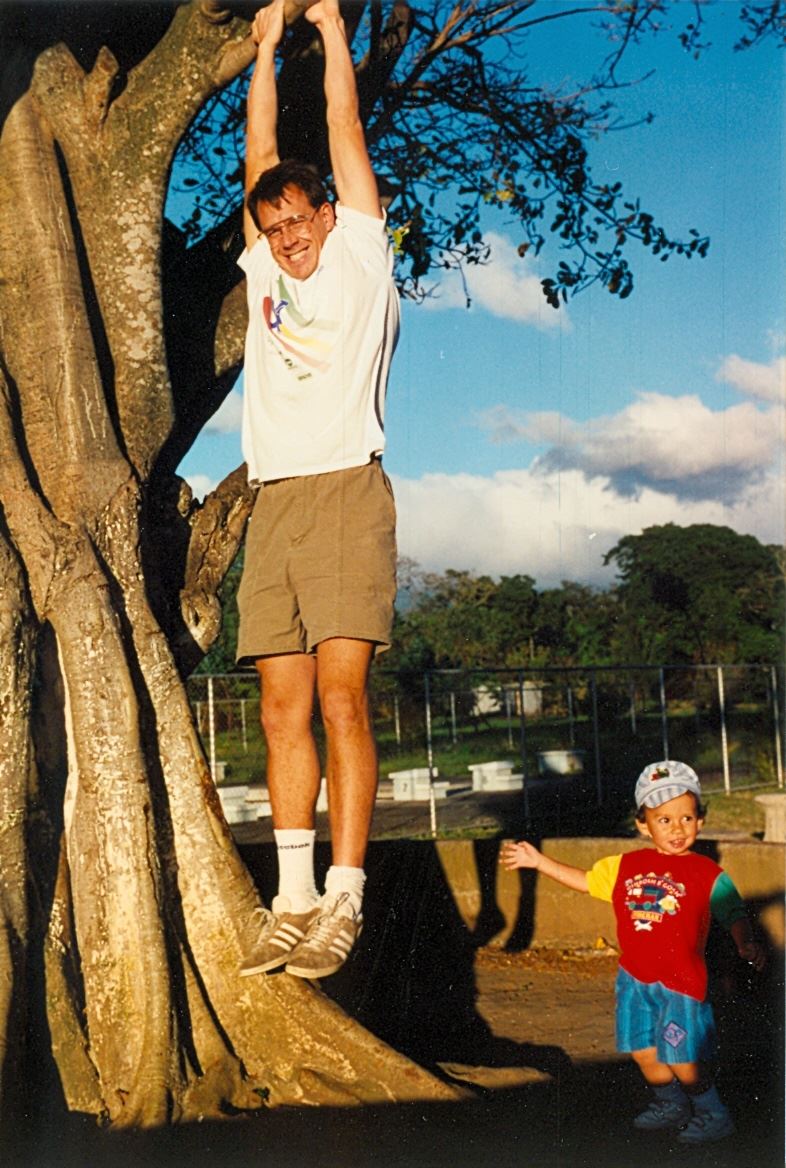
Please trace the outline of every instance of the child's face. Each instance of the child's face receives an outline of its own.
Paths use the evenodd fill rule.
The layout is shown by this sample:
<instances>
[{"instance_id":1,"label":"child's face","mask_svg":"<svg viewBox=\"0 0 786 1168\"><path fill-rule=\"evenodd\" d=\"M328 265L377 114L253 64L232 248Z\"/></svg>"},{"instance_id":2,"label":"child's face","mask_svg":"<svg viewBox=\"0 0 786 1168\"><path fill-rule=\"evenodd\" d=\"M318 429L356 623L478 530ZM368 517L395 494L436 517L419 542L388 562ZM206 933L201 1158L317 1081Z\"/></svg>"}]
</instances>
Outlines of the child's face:
<instances>
[{"instance_id":1,"label":"child's face","mask_svg":"<svg viewBox=\"0 0 786 1168\"><path fill-rule=\"evenodd\" d=\"M698 818L696 812L696 800L692 794L684 793L655 808L644 807L645 822L637 821L637 827L642 834L650 838L658 852L669 855L677 855L689 852L703 826L703 820Z\"/></svg>"}]
</instances>

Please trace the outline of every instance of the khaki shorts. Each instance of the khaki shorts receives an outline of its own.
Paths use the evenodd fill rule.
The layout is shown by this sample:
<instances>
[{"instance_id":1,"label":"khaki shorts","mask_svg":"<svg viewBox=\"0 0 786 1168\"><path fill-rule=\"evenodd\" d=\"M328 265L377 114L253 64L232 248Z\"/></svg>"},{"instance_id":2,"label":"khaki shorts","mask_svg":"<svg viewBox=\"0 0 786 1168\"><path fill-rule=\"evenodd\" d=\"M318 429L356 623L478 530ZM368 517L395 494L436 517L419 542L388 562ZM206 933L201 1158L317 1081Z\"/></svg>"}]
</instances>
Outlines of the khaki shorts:
<instances>
[{"instance_id":1,"label":"khaki shorts","mask_svg":"<svg viewBox=\"0 0 786 1168\"><path fill-rule=\"evenodd\" d=\"M263 656L313 651L320 642L336 636L375 642L375 653L389 647L396 587L395 507L391 485L377 458L366 465L328 473L277 480L261 485L246 535L244 569L238 593L239 623L237 662L249 662Z\"/></svg>"}]
</instances>

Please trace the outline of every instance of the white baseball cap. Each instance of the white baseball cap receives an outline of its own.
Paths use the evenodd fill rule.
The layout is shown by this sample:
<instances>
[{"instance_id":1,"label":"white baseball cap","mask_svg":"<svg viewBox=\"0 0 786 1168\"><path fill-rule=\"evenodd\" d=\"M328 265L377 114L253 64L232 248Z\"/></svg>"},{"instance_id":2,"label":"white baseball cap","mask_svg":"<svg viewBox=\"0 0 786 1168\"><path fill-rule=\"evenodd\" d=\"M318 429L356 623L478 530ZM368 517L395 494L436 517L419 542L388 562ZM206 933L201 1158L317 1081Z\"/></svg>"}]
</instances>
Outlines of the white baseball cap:
<instances>
[{"instance_id":1,"label":"white baseball cap","mask_svg":"<svg viewBox=\"0 0 786 1168\"><path fill-rule=\"evenodd\" d=\"M684 793L693 793L699 801L702 797L699 778L693 769L685 763L674 760L664 760L650 764L643 769L637 780L635 790L635 800L637 809L643 806L653 809Z\"/></svg>"}]
</instances>

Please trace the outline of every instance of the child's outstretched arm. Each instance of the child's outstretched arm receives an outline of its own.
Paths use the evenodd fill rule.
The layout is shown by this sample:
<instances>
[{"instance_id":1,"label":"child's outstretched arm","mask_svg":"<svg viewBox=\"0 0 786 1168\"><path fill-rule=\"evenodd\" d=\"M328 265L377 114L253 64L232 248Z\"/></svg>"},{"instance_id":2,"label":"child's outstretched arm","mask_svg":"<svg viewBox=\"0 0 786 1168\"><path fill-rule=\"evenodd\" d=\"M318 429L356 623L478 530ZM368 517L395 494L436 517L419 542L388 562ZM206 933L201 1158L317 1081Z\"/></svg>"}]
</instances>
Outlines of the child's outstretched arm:
<instances>
[{"instance_id":1,"label":"child's outstretched arm","mask_svg":"<svg viewBox=\"0 0 786 1168\"><path fill-rule=\"evenodd\" d=\"M501 849L499 861L502 866L509 870L521 868L532 868L553 880L576 891L588 893L587 873L582 869L562 863L544 855L528 841L505 841Z\"/></svg>"},{"instance_id":2,"label":"child's outstretched arm","mask_svg":"<svg viewBox=\"0 0 786 1168\"><path fill-rule=\"evenodd\" d=\"M761 972L766 964L766 953L764 947L754 938L748 917L737 919L731 926L729 930L737 948L740 958L754 967L757 972Z\"/></svg>"}]
</instances>

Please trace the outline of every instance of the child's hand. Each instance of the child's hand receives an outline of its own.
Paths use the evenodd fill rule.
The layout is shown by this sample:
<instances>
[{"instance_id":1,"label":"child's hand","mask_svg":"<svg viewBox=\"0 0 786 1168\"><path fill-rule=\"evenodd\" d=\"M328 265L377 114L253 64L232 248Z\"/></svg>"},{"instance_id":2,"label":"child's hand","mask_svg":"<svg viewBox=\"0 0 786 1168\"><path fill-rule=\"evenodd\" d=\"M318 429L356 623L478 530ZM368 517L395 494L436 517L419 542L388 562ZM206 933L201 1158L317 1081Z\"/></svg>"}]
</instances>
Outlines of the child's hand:
<instances>
[{"instance_id":1,"label":"child's hand","mask_svg":"<svg viewBox=\"0 0 786 1168\"><path fill-rule=\"evenodd\" d=\"M538 868L542 857L537 848L525 841L514 842L506 841L503 845L500 852L499 863L508 870L512 870L520 868Z\"/></svg>"},{"instance_id":2,"label":"child's hand","mask_svg":"<svg viewBox=\"0 0 786 1168\"><path fill-rule=\"evenodd\" d=\"M764 947L757 941L752 939L744 942L738 946L738 953L741 959L752 965L757 972L761 972L766 964L767 956Z\"/></svg>"}]
</instances>

